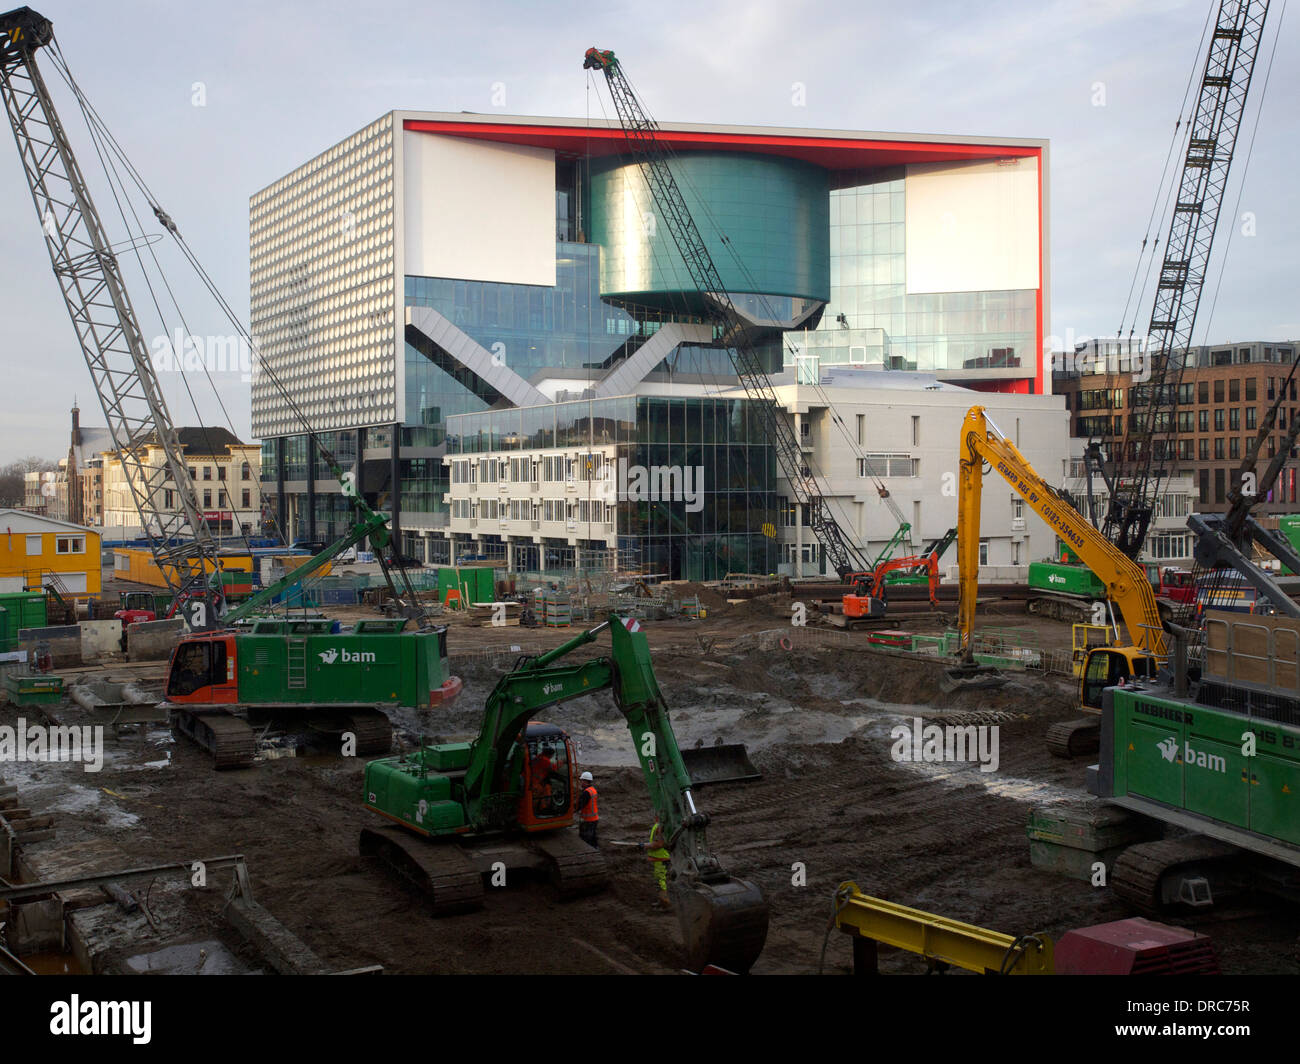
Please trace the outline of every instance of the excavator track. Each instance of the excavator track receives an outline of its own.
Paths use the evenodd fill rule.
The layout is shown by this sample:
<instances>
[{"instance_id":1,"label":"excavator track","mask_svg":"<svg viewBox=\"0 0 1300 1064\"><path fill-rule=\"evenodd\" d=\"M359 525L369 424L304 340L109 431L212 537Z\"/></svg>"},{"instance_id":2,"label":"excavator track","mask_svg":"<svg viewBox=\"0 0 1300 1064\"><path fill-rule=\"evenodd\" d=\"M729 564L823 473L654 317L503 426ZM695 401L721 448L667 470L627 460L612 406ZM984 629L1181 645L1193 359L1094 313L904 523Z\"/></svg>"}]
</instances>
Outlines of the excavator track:
<instances>
[{"instance_id":1,"label":"excavator track","mask_svg":"<svg viewBox=\"0 0 1300 1064\"><path fill-rule=\"evenodd\" d=\"M172 726L211 754L217 769L243 768L253 765L256 753L256 742L254 730L244 721L221 709L194 710L174 706L170 708Z\"/></svg>"},{"instance_id":2,"label":"excavator track","mask_svg":"<svg viewBox=\"0 0 1300 1064\"><path fill-rule=\"evenodd\" d=\"M1046 734L1046 743L1049 753L1056 757L1067 759L1098 753L1100 746L1100 734L1101 726L1099 717L1091 716L1063 722L1059 722L1050 726Z\"/></svg>"},{"instance_id":3,"label":"excavator track","mask_svg":"<svg viewBox=\"0 0 1300 1064\"><path fill-rule=\"evenodd\" d=\"M541 836L534 836L529 839L529 846L545 856L552 885L562 898L572 898L601 891L607 888L609 880L607 863L600 851L589 846L570 829Z\"/></svg>"},{"instance_id":4,"label":"excavator track","mask_svg":"<svg viewBox=\"0 0 1300 1064\"><path fill-rule=\"evenodd\" d=\"M1116 894L1146 916L1160 916L1173 906L1178 904L1177 900L1166 901L1166 880L1175 870L1200 875L1241 855L1240 851L1228 844L1202 836L1188 837L1136 844L1126 849L1115 862L1110 872L1110 883Z\"/></svg>"},{"instance_id":5,"label":"excavator track","mask_svg":"<svg viewBox=\"0 0 1300 1064\"><path fill-rule=\"evenodd\" d=\"M378 827L361 829L360 852L363 857L378 857L391 870L426 896L438 915L480 908L484 902L482 876L458 844L450 840L435 841L420 838L397 826L386 825Z\"/></svg>"},{"instance_id":6,"label":"excavator track","mask_svg":"<svg viewBox=\"0 0 1300 1064\"><path fill-rule=\"evenodd\" d=\"M356 738L354 757L369 758L387 755L391 751L393 730L391 722L385 713L378 709L367 707L344 707L338 710L323 711L308 717L307 721L313 731L320 734L341 738L344 733L351 732Z\"/></svg>"}]
</instances>

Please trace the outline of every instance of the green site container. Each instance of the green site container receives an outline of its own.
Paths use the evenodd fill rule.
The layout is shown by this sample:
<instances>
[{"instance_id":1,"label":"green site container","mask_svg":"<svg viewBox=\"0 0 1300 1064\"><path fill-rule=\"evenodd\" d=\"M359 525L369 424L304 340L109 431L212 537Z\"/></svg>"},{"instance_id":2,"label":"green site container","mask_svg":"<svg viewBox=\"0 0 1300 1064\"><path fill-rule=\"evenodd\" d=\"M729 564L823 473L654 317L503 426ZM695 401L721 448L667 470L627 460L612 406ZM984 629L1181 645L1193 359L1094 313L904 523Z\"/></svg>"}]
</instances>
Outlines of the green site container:
<instances>
[{"instance_id":1,"label":"green site container","mask_svg":"<svg viewBox=\"0 0 1300 1064\"><path fill-rule=\"evenodd\" d=\"M63 697L63 678L59 676L12 673L5 677L5 685L10 702L22 706L60 703Z\"/></svg>"},{"instance_id":2,"label":"green site container","mask_svg":"<svg viewBox=\"0 0 1300 1064\"><path fill-rule=\"evenodd\" d=\"M238 702L250 704L343 704L427 707L437 702L442 685L450 679L444 631L395 631L392 627L333 634L314 625L298 626L260 622L249 632L236 635Z\"/></svg>"},{"instance_id":3,"label":"green site container","mask_svg":"<svg viewBox=\"0 0 1300 1064\"><path fill-rule=\"evenodd\" d=\"M468 605L475 603L495 601L495 570L490 567L441 567L437 573L437 594L440 602L445 602L447 591L453 589L458 590L464 603Z\"/></svg>"},{"instance_id":4,"label":"green site container","mask_svg":"<svg viewBox=\"0 0 1300 1064\"><path fill-rule=\"evenodd\" d=\"M1085 566L1052 562L1040 561L1030 563L1028 573L1028 585L1030 589L1072 595L1097 600L1106 599L1106 585Z\"/></svg>"},{"instance_id":5,"label":"green site container","mask_svg":"<svg viewBox=\"0 0 1300 1064\"><path fill-rule=\"evenodd\" d=\"M28 628L42 628L48 626L45 592L14 592L0 594L0 607L6 611L7 622L0 631L0 652L8 652L18 649L17 635L20 630Z\"/></svg>"},{"instance_id":6,"label":"green site container","mask_svg":"<svg viewBox=\"0 0 1300 1064\"><path fill-rule=\"evenodd\" d=\"M1300 846L1300 726L1255 720L1230 711L1115 687L1106 692L1111 744L1104 754L1098 781L1104 797L1133 797L1151 800L1233 828ZM1254 757L1243 753L1243 732L1253 733L1257 745Z\"/></svg>"}]
</instances>

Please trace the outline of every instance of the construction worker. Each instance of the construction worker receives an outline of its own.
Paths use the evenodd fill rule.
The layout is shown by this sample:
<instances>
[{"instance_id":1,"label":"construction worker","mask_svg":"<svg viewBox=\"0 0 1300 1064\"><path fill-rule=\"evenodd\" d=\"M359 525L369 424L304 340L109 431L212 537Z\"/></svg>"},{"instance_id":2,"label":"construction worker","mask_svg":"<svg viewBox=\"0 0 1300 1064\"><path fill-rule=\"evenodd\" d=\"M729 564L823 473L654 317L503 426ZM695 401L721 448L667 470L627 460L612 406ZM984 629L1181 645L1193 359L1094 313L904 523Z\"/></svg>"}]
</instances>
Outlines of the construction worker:
<instances>
[{"instance_id":1,"label":"construction worker","mask_svg":"<svg viewBox=\"0 0 1300 1064\"><path fill-rule=\"evenodd\" d=\"M543 816L553 814L552 803L552 786L550 777L556 774L553 758L554 750L551 746L539 747L537 754L530 759L531 777L531 790L536 814Z\"/></svg>"},{"instance_id":2,"label":"construction worker","mask_svg":"<svg viewBox=\"0 0 1300 1064\"><path fill-rule=\"evenodd\" d=\"M594 848L599 849L597 837L598 827L598 812L597 791L594 785L594 777L590 771L584 771L579 778L583 786L578 800L577 809L579 817L579 832L580 838Z\"/></svg>"},{"instance_id":3,"label":"construction worker","mask_svg":"<svg viewBox=\"0 0 1300 1064\"><path fill-rule=\"evenodd\" d=\"M658 903L661 907L670 908L671 904L667 890L667 873L671 855L664 845L665 841L663 831L657 816L651 829L646 849L648 859L651 861L659 891Z\"/></svg>"}]
</instances>

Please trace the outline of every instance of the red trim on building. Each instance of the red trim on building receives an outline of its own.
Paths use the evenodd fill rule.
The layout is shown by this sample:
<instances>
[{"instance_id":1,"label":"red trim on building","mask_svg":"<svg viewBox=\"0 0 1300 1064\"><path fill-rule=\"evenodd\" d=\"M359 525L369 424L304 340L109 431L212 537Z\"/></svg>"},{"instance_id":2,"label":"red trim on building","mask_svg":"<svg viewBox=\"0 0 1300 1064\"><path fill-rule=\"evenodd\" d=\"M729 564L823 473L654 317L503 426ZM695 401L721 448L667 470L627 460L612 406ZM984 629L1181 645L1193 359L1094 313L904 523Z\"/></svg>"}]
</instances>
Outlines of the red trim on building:
<instances>
[{"instance_id":1,"label":"red trim on building","mask_svg":"<svg viewBox=\"0 0 1300 1064\"><path fill-rule=\"evenodd\" d=\"M658 139L675 151L721 148L797 158L833 170L941 161L955 161L984 158L1031 157L1041 155L1038 147L895 141L783 135L686 132L662 130ZM403 123L404 130L433 133L548 148L576 156L601 156L621 153L626 137L622 130L603 127L562 127L407 119Z\"/></svg>"}]
</instances>

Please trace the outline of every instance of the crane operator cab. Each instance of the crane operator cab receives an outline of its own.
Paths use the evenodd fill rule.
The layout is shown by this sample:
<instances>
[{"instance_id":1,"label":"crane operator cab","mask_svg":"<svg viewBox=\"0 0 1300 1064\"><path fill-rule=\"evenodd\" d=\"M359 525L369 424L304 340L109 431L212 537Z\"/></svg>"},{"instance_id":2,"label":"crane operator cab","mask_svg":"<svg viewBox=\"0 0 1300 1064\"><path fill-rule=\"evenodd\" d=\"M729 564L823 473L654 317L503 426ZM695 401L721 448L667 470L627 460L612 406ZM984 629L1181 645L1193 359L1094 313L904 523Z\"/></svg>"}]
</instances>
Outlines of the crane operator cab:
<instances>
[{"instance_id":1,"label":"crane operator cab","mask_svg":"<svg viewBox=\"0 0 1300 1064\"><path fill-rule=\"evenodd\" d=\"M1094 648L1087 656L1080 687L1080 705L1086 711L1101 713L1103 692L1106 688L1120 685L1132 679L1155 679L1157 672L1156 658L1136 647L1108 648Z\"/></svg>"},{"instance_id":2,"label":"crane operator cab","mask_svg":"<svg viewBox=\"0 0 1300 1064\"><path fill-rule=\"evenodd\" d=\"M518 815L520 825L526 830L549 830L570 825L573 820L573 749L570 739L559 727L534 720L528 724L524 732L522 778Z\"/></svg>"}]
</instances>

